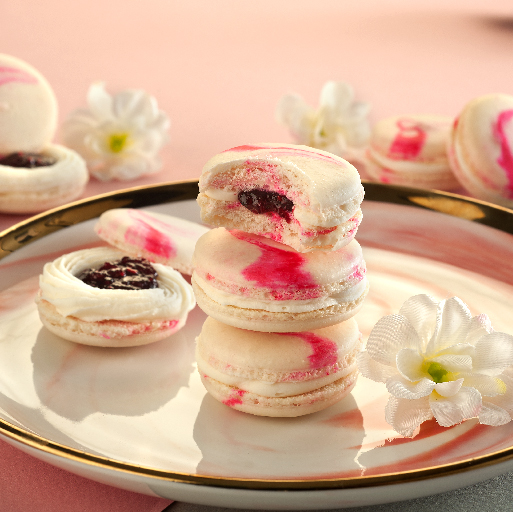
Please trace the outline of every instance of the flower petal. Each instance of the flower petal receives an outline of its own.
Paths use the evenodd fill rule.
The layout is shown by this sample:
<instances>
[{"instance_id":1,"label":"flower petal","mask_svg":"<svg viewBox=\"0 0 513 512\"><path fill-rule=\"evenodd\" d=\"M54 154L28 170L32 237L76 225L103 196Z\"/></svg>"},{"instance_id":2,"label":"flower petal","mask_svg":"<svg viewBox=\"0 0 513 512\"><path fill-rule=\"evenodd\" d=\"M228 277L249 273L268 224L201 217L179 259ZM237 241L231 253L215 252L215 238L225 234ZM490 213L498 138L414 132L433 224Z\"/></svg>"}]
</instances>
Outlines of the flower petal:
<instances>
[{"instance_id":1,"label":"flower petal","mask_svg":"<svg viewBox=\"0 0 513 512\"><path fill-rule=\"evenodd\" d=\"M342 82L329 81L322 88L320 96L320 106L333 111L341 111L343 112L347 110L354 98L354 90L348 83Z\"/></svg>"},{"instance_id":2,"label":"flower petal","mask_svg":"<svg viewBox=\"0 0 513 512\"><path fill-rule=\"evenodd\" d=\"M330 111L323 107L321 107L317 112L313 120L312 129L310 135L315 146L315 147L322 148L332 144L335 138L337 128L330 117ZM345 138L344 140L344 147L345 145Z\"/></svg>"},{"instance_id":3,"label":"flower petal","mask_svg":"<svg viewBox=\"0 0 513 512\"><path fill-rule=\"evenodd\" d=\"M509 413L502 408L496 405L483 401L483 405L479 414L479 419L480 423L487 425L494 426L498 426L506 424L511 421L511 417Z\"/></svg>"},{"instance_id":4,"label":"flower petal","mask_svg":"<svg viewBox=\"0 0 513 512\"><path fill-rule=\"evenodd\" d=\"M437 318L437 328L430 340L426 351L426 355L433 356L440 351L443 350L449 346L464 343L471 324L471 314L467 306L458 297L456 297L440 302L438 307Z\"/></svg>"},{"instance_id":5,"label":"flower petal","mask_svg":"<svg viewBox=\"0 0 513 512\"><path fill-rule=\"evenodd\" d=\"M454 355L466 355L472 358L475 356L475 348L472 344L462 343L447 347L446 349L442 350L437 353L437 357L440 356L449 354Z\"/></svg>"},{"instance_id":6,"label":"flower petal","mask_svg":"<svg viewBox=\"0 0 513 512\"><path fill-rule=\"evenodd\" d=\"M352 121L361 119L369 115L370 107L370 103L355 101L350 105L349 112Z\"/></svg>"},{"instance_id":7,"label":"flower petal","mask_svg":"<svg viewBox=\"0 0 513 512\"><path fill-rule=\"evenodd\" d=\"M476 345L476 354L474 358L474 370L479 372L490 371L495 374L499 374L506 368L513 365L513 336L505 333L497 332L493 332L484 336L477 341Z\"/></svg>"},{"instance_id":8,"label":"flower petal","mask_svg":"<svg viewBox=\"0 0 513 512\"><path fill-rule=\"evenodd\" d=\"M288 94L281 98L277 106L276 117L279 122L287 126L298 143L305 144L309 142L315 115L315 110L305 102L301 96L294 94Z\"/></svg>"},{"instance_id":9,"label":"flower petal","mask_svg":"<svg viewBox=\"0 0 513 512\"><path fill-rule=\"evenodd\" d=\"M491 325L491 322L488 316L484 314L482 314L472 318L471 321L465 342L474 346L478 340L483 336L494 331Z\"/></svg>"},{"instance_id":10,"label":"flower petal","mask_svg":"<svg viewBox=\"0 0 513 512\"><path fill-rule=\"evenodd\" d=\"M113 110L115 117L123 121L129 121L134 122L134 120L139 119L143 126L147 126L158 114L158 108L156 100L142 90L126 90L120 92L113 97Z\"/></svg>"},{"instance_id":11,"label":"flower petal","mask_svg":"<svg viewBox=\"0 0 513 512\"><path fill-rule=\"evenodd\" d=\"M430 361L436 362L440 364L446 371L453 372L468 371L472 369L472 365L473 361L471 355L466 355L452 354L448 353L446 354L437 356L430 359Z\"/></svg>"},{"instance_id":12,"label":"flower petal","mask_svg":"<svg viewBox=\"0 0 513 512\"><path fill-rule=\"evenodd\" d=\"M109 93L106 92L104 82L96 82L91 85L87 94L87 101L89 109L94 116L100 121L106 120L112 118L112 98Z\"/></svg>"},{"instance_id":13,"label":"flower petal","mask_svg":"<svg viewBox=\"0 0 513 512\"><path fill-rule=\"evenodd\" d=\"M276 115L278 122L288 126L296 142L332 152L340 156L345 156L351 150L350 146L362 146L366 145L370 136L370 124L367 117L370 106L364 103L354 101L354 91L348 83L331 81L326 83L321 91L319 108L315 109L307 105L301 96L293 94L284 95L277 106Z\"/></svg>"},{"instance_id":14,"label":"flower petal","mask_svg":"<svg viewBox=\"0 0 513 512\"><path fill-rule=\"evenodd\" d=\"M160 132L167 132L171 126L171 122L167 114L162 111L159 110L157 117L154 119L149 127Z\"/></svg>"},{"instance_id":15,"label":"flower petal","mask_svg":"<svg viewBox=\"0 0 513 512\"><path fill-rule=\"evenodd\" d=\"M463 374L464 381L464 385L468 387L472 387L478 390L481 394L483 396L491 397L504 394L507 390L507 386L504 381L498 377L474 373L470 373L466 374Z\"/></svg>"},{"instance_id":16,"label":"flower petal","mask_svg":"<svg viewBox=\"0 0 513 512\"><path fill-rule=\"evenodd\" d=\"M428 395L432 392L436 385L432 380L425 378L413 383L408 380L403 378L399 375L394 375L386 381L386 387L390 394L398 398L402 398L410 400L415 400Z\"/></svg>"},{"instance_id":17,"label":"flower petal","mask_svg":"<svg viewBox=\"0 0 513 512\"><path fill-rule=\"evenodd\" d=\"M435 391L440 395L445 397L449 397L454 395L459 392L465 379L461 378L459 379L435 384Z\"/></svg>"},{"instance_id":18,"label":"flower petal","mask_svg":"<svg viewBox=\"0 0 513 512\"><path fill-rule=\"evenodd\" d=\"M385 419L397 432L406 437L412 437L416 429L425 421L430 420L433 416L430 406L428 396L417 400L411 400L401 399L391 396L389 399L385 409Z\"/></svg>"},{"instance_id":19,"label":"flower petal","mask_svg":"<svg viewBox=\"0 0 513 512\"><path fill-rule=\"evenodd\" d=\"M382 318L376 323L369 336L366 348L372 359L386 365L396 367L396 355L399 350L405 348L411 348L416 350L420 349L421 341L417 333L411 324L404 316L398 315L389 315Z\"/></svg>"},{"instance_id":20,"label":"flower petal","mask_svg":"<svg viewBox=\"0 0 513 512\"><path fill-rule=\"evenodd\" d=\"M167 139L166 134L153 129L149 129L141 133L133 133L131 137L133 142L127 150L130 151L135 151L142 155L146 154L153 155L159 151Z\"/></svg>"},{"instance_id":21,"label":"flower petal","mask_svg":"<svg viewBox=\"0 0 513 512\"><path fill-rule=\"evenodd\" d=\"M365 350L357 355L357 367L362 375L376 382L385 382L392 376L396 374L395 368L377 362L372 359Z\"/></svg>"},{"instance_id":22,"label":"flower petal","mask_svg":"<svg viewBox=\"0 0 513 512\"><path fill-rule=\"evenodd\" d=\"M466 419L477 417L481 409L482 401L480 393L475 388L462 387L457 394L449 397L444 397L436 393L432 393L429 398L431 409L440 426L449 427L460 423Z\"/></svg>"},{"instance_id":23,"label":"flower petal","mask_svg":"<svg viewBox=\"0 0 513 512\"><path fill-rule=\"evenodd\" d=\"M490 397L488 396L482 399L488 404L493 404L500 407L504 409L511 415L513 415L513 379L505 372L499 376L500 381L504 384L506 388L505 392Z\"/></svg>"},{"instance_id":24,"label":"flower petal","mask_svg":"<svg viewBox=\"0 0 513 512\"><path fill-rule=\"evenodd\" d=\"M432 336L434 332L436 324L438 303L431 297L424 294L420 294L409 298L402 306L399 311L399 314L407 318L422 340L427 344L427 342ZM423 350L425 350L426 346L422 346Z\"/></svg>"},{"instance_id":25,"label":"flower petal","mask_svg":"<svg viewBox=\"0 0 513 512\"><path fill-rule=\"evenodd\" d=\"M426 372L421 369L424 361L423 357L417 350L404 348L399 351L396 357L396 363L397 369L402 376L412 382L418 381L426 377Z\"/></svg>"},{"instance_id":26,"label":"flower petal","mask_svg":"<svg viewBox=\"0 0 513 512\"><path fill-rule=\"evenodd\" d=\"M328 152L347 158L349 149L345 138L342 134L340 137L337 133L332 140L327 141L323 141L322 149Z\"/></svg>"}]
</instances>

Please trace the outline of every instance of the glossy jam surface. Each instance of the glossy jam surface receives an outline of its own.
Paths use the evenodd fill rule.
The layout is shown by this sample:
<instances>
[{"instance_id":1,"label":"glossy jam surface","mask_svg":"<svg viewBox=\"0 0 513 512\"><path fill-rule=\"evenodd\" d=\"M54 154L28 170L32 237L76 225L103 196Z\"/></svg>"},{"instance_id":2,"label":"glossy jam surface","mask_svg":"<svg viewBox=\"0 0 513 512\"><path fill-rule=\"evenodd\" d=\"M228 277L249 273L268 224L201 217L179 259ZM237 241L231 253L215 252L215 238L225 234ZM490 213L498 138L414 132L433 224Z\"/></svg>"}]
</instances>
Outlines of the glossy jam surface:
<instances>
[{"instance_id":1,"label":"glossy jam surface","mask_svg":"<svg viewBox=\"0 0 513 512\"><path fill-rule=\"evenodd\" d=\"M294 205L286 196L274 192L257 189L250 190L239 192L238 197L239 203L252 212L257 214L268 213L275 213L289 222Z\"/></svg>"},{"instance_id":2,"label":"glossy jam surface","mask_svg":"<svg viewBox=\"0 0 513 512\"><path fill-rule=\"evenodd\" d=\"M106 262L100 267L96 269L86 269L77 277L86 284L93 287L103 289L115 289L136 290L158 288L157 273L153 266L147 260L140 258L133 258L126 256L121 259L111 262Z\"/></svg>"},{"instance_id":3,"label":"glossy jam surface","mask_svg":"<svg viewBox=\"0 0 513 512\"><path fill-rule=\"evenodd\" d=\"M0 165L1 165L19 168L33 168L49 166L55 164L56 160L54 157L37 153L15 152L17 153L12 153L0 159Z\"/></svg>"}]
</instances>

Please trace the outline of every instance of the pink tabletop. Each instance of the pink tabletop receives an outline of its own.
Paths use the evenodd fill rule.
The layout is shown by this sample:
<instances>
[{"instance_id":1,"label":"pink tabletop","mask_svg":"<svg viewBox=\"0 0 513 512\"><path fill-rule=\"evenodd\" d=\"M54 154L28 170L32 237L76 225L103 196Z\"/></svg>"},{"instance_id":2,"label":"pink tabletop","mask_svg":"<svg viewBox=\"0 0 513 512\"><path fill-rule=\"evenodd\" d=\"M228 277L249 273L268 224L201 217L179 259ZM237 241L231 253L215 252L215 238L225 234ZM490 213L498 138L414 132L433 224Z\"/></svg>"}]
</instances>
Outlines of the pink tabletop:
<instances>
[{"instance_id":1,"label":"pink tabletop","mask_svg":"<svg viewBox=\"0 0 513 512\"><path fill-rule=\"evenodd\" d=\"M372 104L371 122L392 114L431 113L455 116L471 98L494 91L513 94L510 71L513 66L513 14L509 2L451 1L436 0L418 5L405 0L342 2L335 0L263 0L256 2L191 0L185 3L173 0L89 0L36 2L21 0L2 3L1 51L23 59L37 67L53 86L59 102L61 122L73 109L84 106L87 89L92 82L103 80L111 93L124 88L141 88L154 95L171 120L170 141L162 153L164 168L160 173L130 182L101 182L91 179L83 197L133 186L177 180L198 178L201 168L212 155L232 146L256 142L294 142L286 129L275 121L276 103L286 93L294 91L316 106L322 85L329 80L346 81L353 85L358 98ZM12 510L61 510L158 511L170 502L131 493L88 481L38 461L0 442L0 503L8 502ZM0 232L25 217L0 215Z\"/></svg>"}]
</instances>

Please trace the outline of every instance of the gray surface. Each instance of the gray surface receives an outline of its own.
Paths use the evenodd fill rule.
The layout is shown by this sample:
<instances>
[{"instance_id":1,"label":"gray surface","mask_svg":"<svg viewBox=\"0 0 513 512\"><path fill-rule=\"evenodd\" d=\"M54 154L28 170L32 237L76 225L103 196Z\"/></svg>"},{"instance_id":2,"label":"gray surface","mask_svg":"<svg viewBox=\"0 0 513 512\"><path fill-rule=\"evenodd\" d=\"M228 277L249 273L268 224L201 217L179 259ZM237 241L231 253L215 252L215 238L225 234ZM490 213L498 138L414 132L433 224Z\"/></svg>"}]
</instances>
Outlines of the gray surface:
<instances>
[{"instance_id":1,"label":"gray surface","mask_svg":"<svg viewBox=\"0 0 513 512\"><path fill-rule=\"evenodd\" d=\"M331 512L388 512L494 512L513 511L513 471L480 483L453 491L417 499L379 505L336 509ZM233 509L218 507L212 507L181 502L175 502L165 509L165 512L242 512L246 509Z\"/></svg>"}]
</instances>

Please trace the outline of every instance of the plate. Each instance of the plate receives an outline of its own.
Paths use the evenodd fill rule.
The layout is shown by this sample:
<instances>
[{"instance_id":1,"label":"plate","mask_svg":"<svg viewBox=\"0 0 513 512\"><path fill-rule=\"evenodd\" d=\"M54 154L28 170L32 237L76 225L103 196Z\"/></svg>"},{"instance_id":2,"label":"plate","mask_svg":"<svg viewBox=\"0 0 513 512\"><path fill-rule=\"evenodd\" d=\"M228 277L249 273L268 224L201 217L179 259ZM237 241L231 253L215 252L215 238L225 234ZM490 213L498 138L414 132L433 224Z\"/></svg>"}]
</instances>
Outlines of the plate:
<instances>
[{"instance_id":1,"label":"plate","mask_svg":"<svg viewBox=\"0 0 513 512\"><path fill-rule=\"evenodd\" d=\"M340 403L321 412L298 418L264 418L243 414L213 400L203 389L194 362L194 341L206 316L198 309L193 310L184 329L169 338L141 348L109 349L82 346L59 339L41 326L34 301L42 265L65 252L104 244L93 233L97 215L112 207L142 207L200 222L196 201L197 182L182 182L127 190L82 201L36 216L0 234L0 436L15 446L54 465L98 481L139 492L192 503L243 508L272 509L328 509L389 502L436 493L475 483L513 469L513 422L500 427L486 427L472 420L451 428L441 428L433 421L424 423L414 439L403 439L384 420L384 407L388 397L384 386L361 377L352 393ZM371 291L356 319L365 337L380 317L397 311L406 298L418 293L428 293L440 300L456 295L468 304L473 314L488 313L496 330L513 333L513 211L454 195L377 184L365 183L364 219L357 234L367 262Z\"/></svg>"}]
</instances>

